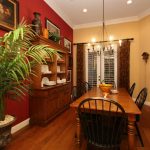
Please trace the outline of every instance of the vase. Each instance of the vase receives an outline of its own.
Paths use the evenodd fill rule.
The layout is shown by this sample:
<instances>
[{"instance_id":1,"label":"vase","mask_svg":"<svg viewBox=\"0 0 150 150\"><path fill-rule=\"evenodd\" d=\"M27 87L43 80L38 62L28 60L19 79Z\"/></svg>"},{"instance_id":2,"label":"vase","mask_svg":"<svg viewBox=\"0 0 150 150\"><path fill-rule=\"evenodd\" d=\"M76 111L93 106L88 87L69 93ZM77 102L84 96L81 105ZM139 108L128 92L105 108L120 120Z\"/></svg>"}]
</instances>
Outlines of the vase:
<instances>
[{"instance_id":1,"label":"vase","mask_svg":"<svg viewBox=\"0 0 150 150\"><path fill-rule=\"evenodd\" d=\"M49 35L49 33L47 29L45 27L43 30L43 37L47 39L48 39Z\"/></svg>"},{"instance_id":2,"label":"vase","mask_svg":"<svg viewBox=\"0 0 150 150\"><path fill-rule=\"evenodd\" d=\"M43 34L42 33L42 24L40 18L41 14L37 12L32 13L34 14L34 19L32 21L32 25L33 23L32 29L39 35Z\"/></svg>"}]
</instances>

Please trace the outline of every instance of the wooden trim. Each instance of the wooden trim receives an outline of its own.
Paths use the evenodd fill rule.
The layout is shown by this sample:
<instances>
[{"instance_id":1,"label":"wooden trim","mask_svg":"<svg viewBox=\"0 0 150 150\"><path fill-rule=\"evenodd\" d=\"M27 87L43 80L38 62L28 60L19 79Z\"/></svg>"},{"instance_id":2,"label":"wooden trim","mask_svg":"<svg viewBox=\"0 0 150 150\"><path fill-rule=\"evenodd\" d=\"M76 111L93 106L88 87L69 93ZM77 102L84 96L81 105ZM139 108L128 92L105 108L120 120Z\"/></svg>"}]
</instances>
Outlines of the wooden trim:
<instances>
[{"instance_id":1,"label":"wooden trim","mask_svg":"<svg viewBox=\"0 0 150 150\"><path fill-rule=\"evenodd\" d=\"M135 39L133 38L127 38L125 39L121 39L117 40L117 39L112 41L112 42L116 42L120 40L125 41L125 40L132 41ZM92 42L84 42L82 43L73 43L73 45L83 44L87 44ZM106 43L111 41L106 40L108 41L98 41L94 43Z\"/></svg>"}]
</instances>

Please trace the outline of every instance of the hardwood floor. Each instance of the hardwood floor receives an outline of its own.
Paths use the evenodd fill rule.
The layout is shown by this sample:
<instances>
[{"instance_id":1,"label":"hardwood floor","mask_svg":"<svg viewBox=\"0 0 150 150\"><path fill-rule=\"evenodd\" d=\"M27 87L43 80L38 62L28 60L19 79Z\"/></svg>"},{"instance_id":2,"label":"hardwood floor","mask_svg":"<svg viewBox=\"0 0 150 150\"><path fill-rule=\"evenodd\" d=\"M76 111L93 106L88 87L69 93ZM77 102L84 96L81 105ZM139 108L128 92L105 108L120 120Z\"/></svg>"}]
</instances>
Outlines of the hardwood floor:
<instances>
[{"instance_id":1,"label":"hardwood floor","mask_svg":"<svg viewBox=\"0 0 150 150\"><path fill-rule=\"evenodd\" d=\"M14 135L13 134L13 139L11 143L6 147L6 150L78 150L80 149L76 146L74 136L76 127L75 116L74 112L70 109L69 109L63 113L46 126L45 127L33 126L29 126ZM145 147L141 149L140 144L138 138L137 141L137 150L150 150L150 116L149 118L150 112L150 107L146 106L144 106L143 111L143 113L140 120L140 124L139 124L143 139ZM124 141L123 141L121 150L127 150L127 138L125 137ZM82 147L80 150L83 150L86 148Z\"/></svg>"}]
</instances>

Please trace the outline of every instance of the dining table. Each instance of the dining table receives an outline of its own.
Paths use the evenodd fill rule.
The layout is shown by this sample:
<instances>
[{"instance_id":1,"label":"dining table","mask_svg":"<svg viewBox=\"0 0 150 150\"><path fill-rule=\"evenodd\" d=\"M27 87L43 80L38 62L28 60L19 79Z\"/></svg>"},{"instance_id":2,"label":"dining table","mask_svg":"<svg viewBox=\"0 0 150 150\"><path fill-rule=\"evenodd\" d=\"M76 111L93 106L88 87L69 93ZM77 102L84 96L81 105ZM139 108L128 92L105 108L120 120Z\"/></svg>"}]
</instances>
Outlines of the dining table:
<instances>
[{"instance_id":1,"label":"dining table","mask_svg":"<svg viewBox=\"0 0 150 150\"><path fill-rule=\"evenodd\" d=\"M128 137L128 149L131 150L136 150L135 137L135 126L136 116L141 114L141 112L126 89L124 88L118 88L116 93L110 93L112 92L108 93L110 94L102 92L100 88L98 87L93 87L92 89L88 91L79 98L74 101L70 104L71 109L73 109L76 114L76 133L75 135L77 144L81 145L81 135L80 120L78 114L77 109L81 101L85 100L86 98L97 97L104 97L115 101L121 105L125 111L126 114L128 119L127 129Z\"/></svg>"}]
</instances>

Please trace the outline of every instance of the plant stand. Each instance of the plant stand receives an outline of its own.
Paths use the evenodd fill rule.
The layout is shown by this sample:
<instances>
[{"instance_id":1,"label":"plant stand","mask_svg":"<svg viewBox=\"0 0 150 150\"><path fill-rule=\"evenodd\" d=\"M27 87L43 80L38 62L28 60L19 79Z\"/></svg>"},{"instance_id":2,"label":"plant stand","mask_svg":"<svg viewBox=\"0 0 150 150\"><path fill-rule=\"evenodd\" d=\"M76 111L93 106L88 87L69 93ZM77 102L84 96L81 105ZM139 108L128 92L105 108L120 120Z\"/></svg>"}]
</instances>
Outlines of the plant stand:
<instances>
[{"instance_id":1,"label":"plant stand","mask_svg":"<svg viewBox=\"0 0 150 150\"><path fill-rule=\"evenodd\" d=\"M4 121L0 121L0 149L4 148L11 140L12 135L11 134L11 128L14 121L16 120L15 117L8 115L7 116L6 114L5 119Z\"/></svg>"}]
</instances>

